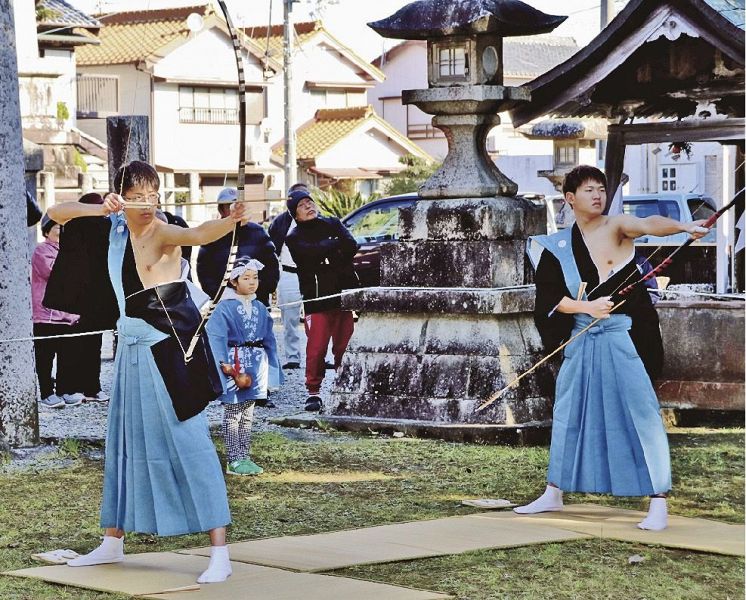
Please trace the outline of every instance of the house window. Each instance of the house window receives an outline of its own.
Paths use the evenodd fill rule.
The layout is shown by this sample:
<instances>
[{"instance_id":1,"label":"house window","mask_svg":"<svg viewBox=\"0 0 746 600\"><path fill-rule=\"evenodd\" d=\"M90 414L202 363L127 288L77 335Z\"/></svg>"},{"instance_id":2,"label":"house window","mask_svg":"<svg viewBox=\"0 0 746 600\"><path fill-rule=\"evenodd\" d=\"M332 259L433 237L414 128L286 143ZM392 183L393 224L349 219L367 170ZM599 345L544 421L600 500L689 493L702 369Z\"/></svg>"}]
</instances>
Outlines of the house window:
<instances>
[{"instance_id":1,"label":"house window","mask_svg":"<svg viewBox=\"0 0 746 600\"><path fill-rule=\"evenodd\" d=\"M179 118L181 123L221 124L239 124L239 98L237 89L227 88L179 86ZM246 88L246 121L250 124L259 124L266 116L266 101L264 88Z\"/></svg>"},{"instance_id":2,"label":"house window","mask_svg":"<svg viewBox=\"0 0 746 600\"><path fill-rule=\"evenodd\" d=\"M573 167L578 165L578 145L572 142L568 143L563 143L555 142L554 157L555 169L560 168Z\"/></svg>"},{"instance_id":3,"label":"house window","mask_svg":"<svg viewBox=\"0 0 746 600\"><path fill-rule=\"evenodd\" d=\"M464 46L450 46L446 47L437 47L439 75L441 79L445 78L464 79L468 72L466 57L466 50Z\"/></svg>"},{"instance_id":4,"label":"house window","mask_svg":"<svg viewBox=\"0 0 746 600\"><path fill-rule=\"evenodd\" d=\"M677 167L663 167L661 173L661 190L664 192L673 191L677 191Z\"/></svg>"},{"instance_id":5,"label":"house window","mask_svg":"<svg viewBox=\"0 0 746 600\"><path fill-rule=\"evenodd\" d=\"M364 105L364 94L358 93L347 92L343 90L327 89L311 89L310 92L312 106L316 109L330 109Z\"/></svg>"},{"instance_id":6,"label":"house window","mask_svg":"<svg viewBox=\"0 0 746 600\"><path fill-rule=\"evenodd\" d=\"M78 75L76 80L77 96L77 118L101 118L115 115L119 113L119 93L118 86L119 80L117 76L99 75Z\"/></svg>"}]
</instances>

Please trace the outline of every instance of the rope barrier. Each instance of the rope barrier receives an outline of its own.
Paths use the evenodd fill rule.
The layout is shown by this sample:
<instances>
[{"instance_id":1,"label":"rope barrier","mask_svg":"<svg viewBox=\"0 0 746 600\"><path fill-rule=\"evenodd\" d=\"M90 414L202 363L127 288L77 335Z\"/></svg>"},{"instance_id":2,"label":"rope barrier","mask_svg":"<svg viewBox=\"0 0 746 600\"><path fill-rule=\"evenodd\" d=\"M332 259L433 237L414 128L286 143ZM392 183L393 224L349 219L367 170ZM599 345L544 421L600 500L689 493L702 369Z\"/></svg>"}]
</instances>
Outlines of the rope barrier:
<instances>
[{"instance_id":1,"label":"rope barrier","mask_svg":"<svg viewBox=\"0 0 746 600\"><path fill-rule=\"evenodd\" d=\"M338 298L359 293L378 290L388 292L417 291L429 291L456 290L460 292L513 291L534 288L533 284L498 288L443 288L421 287L379 287L381 286L358 288L344 290L338 293L311 299L301 300L274 305L273 307L279 309ZM83 332L50 336L37 336L17 338L0 339L0 344L43 340L49 339L73 338L117 332L111 329L88 332ZM717 294L692 291L688 290L684 291L651 289L647 291L665 294L673 294L685 296L698 296L746 301L746 296L742 294Z\"/></svg>"},{"instance_id":2,"label":"rope barrier","mask_svg":"<svg viewBox=\"0 0 746 600\"><path fill-rule=\"evenodd\" d=\"M283 308L321 301L374 290L382 290L387 292L396 291L424 291L451 290L456 289L463 292L520 290L532 288L533 284L499 288L438 288L416 287L368 287L343 290L339 293L311 299L301 300L279 304L274 306L276 308ZM80 337L110 333L116 333L116 330L102 330L98 331L73 333L71 334L62 334L50 336L35 336L18 338L0 339L0 344L55 339Z\"/></svg>"}]
</instances>

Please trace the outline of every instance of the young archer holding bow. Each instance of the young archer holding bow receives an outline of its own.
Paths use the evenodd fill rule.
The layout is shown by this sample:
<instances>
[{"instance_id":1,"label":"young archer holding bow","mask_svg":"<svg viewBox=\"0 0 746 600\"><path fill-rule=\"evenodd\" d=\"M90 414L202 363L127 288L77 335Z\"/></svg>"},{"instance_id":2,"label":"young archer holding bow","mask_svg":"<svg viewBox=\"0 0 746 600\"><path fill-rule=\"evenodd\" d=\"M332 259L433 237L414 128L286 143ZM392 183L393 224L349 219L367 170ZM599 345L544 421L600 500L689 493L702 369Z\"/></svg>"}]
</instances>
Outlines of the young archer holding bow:
<instances>
[{"instance_id":1,"label":"young archer holding bow","mask_svg":"<svg viewBox=\"0 0 746 600\"><path fill-rule=\"evenodd\" d=\"M641 277L635 262L634 239L644 235L664 236L686 231L696 240L708 233L703 221L684 223L660 216L641 218L628 215L610 216L602 214L606 205L605 175L593 166L578 166L566 176L563 191L577 218L574 226L549 236L539 236L533 239L544 248L536 272L537 291L535 321L546 348L554 348L591 325L587 332L567 345L564 360L557 379L547 490L537 500L513 510L522 515L563 509L562 491L601 493L623 496L651 496L649 515L638 525L641 529L660 530L667 526L666 496L672 486L668 443L651 380L662 367L662 345L657 315L645 287L637 285L618 303L611 302L618 290Z\"/></svg>"},{"instance_id":2,"label":"young archer holding bow","mask_svg":"<svg viewBox=\"0 0 746 600\"><path fill-rule=\"evenodd\" d=\"M198 579L199 584L222 581L232 574L225 539L230 518L225 483L203 410L206 405L222 393L220 375L203 333L191 360L187 360L187 348L203 317L193 299L198 293L191 283L181 278L181 246L206 244L223 236L245 217L244 203L233 203L230 216L188 229L166 224L155 218L159 184L157 172L147 163L134 161L120 169L115 178L116 193L108 193L102 205L87 205L76 202L55 205L48 210L51 218L62 224L75 218L107 216L111 222L108 253L109 276L116 295L120 316L117 326L119 336L108 420L101 525L106 531L102 544L86 555L67 563L76 567L124 561L123 535L127 531L171 536L209 530L212 549L209 567Z\"/></svg>"}]
</instances>

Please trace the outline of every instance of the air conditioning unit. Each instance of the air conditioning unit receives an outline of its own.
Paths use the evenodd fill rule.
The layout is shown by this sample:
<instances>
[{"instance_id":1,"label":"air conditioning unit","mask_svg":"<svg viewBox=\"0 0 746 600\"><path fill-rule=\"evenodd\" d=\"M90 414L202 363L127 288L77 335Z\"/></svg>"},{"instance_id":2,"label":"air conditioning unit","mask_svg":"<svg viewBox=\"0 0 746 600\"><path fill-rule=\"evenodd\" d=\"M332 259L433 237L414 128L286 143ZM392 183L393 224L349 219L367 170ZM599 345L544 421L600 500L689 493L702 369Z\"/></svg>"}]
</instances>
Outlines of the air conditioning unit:
<instances>
[{"instance_id":1,"label":"air conditioning unit","mask_svg":"<svg viewBox=\"0 0 746 600\"><path fill-rule=\"evenodd\" d=\"M488 136L486 140L486 146L487 152L495 153L499 152L497 145L497 140L495 136Z\"/></svg>"}]
</instances>

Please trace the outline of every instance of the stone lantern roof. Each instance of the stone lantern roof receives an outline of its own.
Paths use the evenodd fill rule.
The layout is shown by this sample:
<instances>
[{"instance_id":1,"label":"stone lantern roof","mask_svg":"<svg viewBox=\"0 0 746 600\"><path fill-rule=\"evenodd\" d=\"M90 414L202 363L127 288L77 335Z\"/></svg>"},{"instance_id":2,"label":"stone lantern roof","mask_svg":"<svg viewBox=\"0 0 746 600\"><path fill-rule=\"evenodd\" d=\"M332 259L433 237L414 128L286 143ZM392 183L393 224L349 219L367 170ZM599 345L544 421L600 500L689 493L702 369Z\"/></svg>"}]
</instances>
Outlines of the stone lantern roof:
<instances>
[{"instance_id":1,"label":"stone lantern roof","mask_svg":"<svg viewBox=\"0 0 746 600\"><path fill-rule=\"evenodd\" d=\"M534 35L552 31L568 17L548 15L518 0L418 0L405 6L389 17L369 24L371 28L384 37L399 39L424 40L459 35L471 36L488 33L496 34L502 37Z\"/></svg>"}]
</instances>

